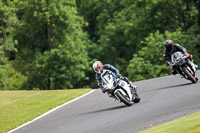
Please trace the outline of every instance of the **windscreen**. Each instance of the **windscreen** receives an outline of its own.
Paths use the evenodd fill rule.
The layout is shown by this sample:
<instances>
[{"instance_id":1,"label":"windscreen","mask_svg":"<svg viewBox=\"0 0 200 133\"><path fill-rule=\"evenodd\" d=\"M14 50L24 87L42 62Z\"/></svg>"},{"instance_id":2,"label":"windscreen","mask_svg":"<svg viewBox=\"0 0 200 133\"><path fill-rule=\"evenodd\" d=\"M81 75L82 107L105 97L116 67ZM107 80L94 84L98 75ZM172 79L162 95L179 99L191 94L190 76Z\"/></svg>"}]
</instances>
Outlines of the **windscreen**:
<instances>
[{"instance_id":1,"label":"windscreen","mask_svg":"<svg viewBox=\"0 0 200 133\"><path fill-rule=\"evenodd\" d=\"M177 52L171 55L173 56L171 58L173 63L177 61L175 60L178 60L184 56L183 53L179 52Z\"/></svg>"}]
</instances>

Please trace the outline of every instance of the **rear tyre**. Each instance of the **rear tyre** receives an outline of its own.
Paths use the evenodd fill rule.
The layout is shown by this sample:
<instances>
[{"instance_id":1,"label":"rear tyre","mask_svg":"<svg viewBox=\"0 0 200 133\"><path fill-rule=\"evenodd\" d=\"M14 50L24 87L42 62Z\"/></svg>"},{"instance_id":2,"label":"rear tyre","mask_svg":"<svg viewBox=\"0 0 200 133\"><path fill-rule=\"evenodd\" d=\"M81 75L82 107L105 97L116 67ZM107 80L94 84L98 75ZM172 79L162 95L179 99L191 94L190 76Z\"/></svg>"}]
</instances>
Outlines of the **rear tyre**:
<instances>
[{"instance_id":1,"label":"rear tyre","mask_svg":"<svg viewBox=\"0 0 200 133\"><path fill-rule=\"evenodd\" d=\"M120 91L117 91L115 94L120 100L122 102L126 105L129 106L131 106L133 103L128 100L130 99L127 99L123 94L122 95Z\"/></svg>"},{"instance_id":2,"label":"rear tyre","mask_svg":"<svg viewBox=\"0 0 200 133\"><path fill-rule=\"evenodd\" d=\"M198 77L195 77L197 83L198 80Z\"/></svg>"},{"instance_id":3,"label":"rear tyre","mask_svg":"<svg viewBox=\"0 0 200 133\"><path fill-rule=\"evenodd\" d=\"M133 101L135 103L139 103L141 99L138 97L137 93L135 93L135 97Z\"/></svg>"},{"instance_id":4,"label":"rear tyre","mask_svg":"<svg viewBox=\"0 0 200 133\"><path fill-rule=\"evenodd\" d=\"M184 67L183 70L184 74L187 75L188 79L192 81L192 83L196 83L197 82L194 76Z\"/></svg>"}]
</instances>

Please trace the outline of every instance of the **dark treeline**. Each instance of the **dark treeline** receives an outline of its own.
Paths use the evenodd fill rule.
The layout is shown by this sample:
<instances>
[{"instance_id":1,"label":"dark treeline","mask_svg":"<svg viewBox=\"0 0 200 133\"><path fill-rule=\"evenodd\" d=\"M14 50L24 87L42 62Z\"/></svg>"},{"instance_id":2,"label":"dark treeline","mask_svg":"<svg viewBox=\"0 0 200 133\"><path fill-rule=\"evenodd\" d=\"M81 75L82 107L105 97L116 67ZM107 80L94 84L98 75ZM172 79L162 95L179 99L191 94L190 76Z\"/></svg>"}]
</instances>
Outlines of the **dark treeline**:
<instances>
[{"instance_id":1,"label":"dark treeline","mask_svg":"<svg viewBox=\"0 0 200 133\"><path fill-rule=\"evenodd\" d=\"M193 57L196 64L200 65L200 0L104 0L12 0L0 0L0 89L16 89L14 90L26 89L30 90L35 89L60 89L86 87L96 87L95 74L92 69L92 64L95 60L99 60L104 64L111 64L118 68L123 76L127 76L131 81L135 81L169 75L170 71L163 58L164 44L165 40L170 39L174 42L183 45Z\"/></svg>"}]
</instances>

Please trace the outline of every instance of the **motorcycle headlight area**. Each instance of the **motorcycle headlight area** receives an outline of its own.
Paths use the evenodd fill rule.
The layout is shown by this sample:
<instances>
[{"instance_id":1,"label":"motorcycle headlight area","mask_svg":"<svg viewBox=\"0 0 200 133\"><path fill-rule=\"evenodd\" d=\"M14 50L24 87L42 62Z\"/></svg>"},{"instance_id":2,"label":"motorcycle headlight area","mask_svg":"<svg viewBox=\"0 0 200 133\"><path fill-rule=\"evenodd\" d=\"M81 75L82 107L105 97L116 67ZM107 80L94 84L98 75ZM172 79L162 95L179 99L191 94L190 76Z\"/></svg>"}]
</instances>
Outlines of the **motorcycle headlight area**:
<instances>
[{"instance_id":1,"label":"motorcycle headlight area","mask_svg":"<svg viewBox=\"0 0 200 133\"><path fill-rule=\"evenodd\" d=\"M113 83L111 82L107 85L107 89L109 89L109 90L113 88Z\"/></svg>"}]
</instances>

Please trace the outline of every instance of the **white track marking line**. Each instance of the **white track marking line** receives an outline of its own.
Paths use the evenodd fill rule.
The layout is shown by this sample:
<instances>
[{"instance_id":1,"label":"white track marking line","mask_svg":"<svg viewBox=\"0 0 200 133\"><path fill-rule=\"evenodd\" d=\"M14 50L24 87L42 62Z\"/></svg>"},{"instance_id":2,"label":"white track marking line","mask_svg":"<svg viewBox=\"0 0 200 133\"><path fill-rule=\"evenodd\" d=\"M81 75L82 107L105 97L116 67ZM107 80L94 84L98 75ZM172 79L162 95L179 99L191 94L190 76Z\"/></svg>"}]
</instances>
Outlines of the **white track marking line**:
<instances>
[{"instance_id":1,"label":"white track marking line","mask_svg":"<svg viewBox=\"0 0 200 133\"><path fill-rule=\"evenodd\" d=\"M91 91L81 96L76 98L61 105L54 108L47 112L43 114L38 117L37 117L31 121L28 122L10 131L7 133L11 133L29 124L45 116L58 109L66 105L78 100L83 97L88 95L95 91L96 90L91 90Z\"/></svg>"}]
</instances>

